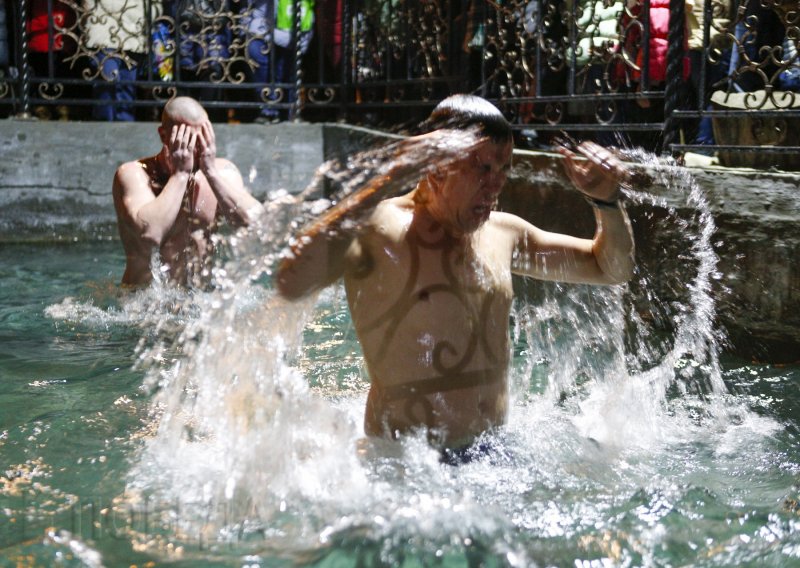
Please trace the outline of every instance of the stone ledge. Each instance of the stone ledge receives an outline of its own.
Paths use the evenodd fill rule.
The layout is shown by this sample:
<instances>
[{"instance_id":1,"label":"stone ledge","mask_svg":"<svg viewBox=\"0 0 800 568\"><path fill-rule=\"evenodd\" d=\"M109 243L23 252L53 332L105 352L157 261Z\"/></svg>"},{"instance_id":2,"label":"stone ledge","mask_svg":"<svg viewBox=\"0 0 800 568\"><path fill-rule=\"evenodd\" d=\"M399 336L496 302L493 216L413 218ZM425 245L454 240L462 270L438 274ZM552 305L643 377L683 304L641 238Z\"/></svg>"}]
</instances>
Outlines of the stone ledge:
<instances>
[{"instance_id":1,"label":"stone ledge","mask_svg":"<svg viewBox=\"0 0 800 568\"><path fill-rule=\"evenodd\" d=\"M796 229L800 212L799 174L718 167L688 168L707 198L718 227L714 240L722 274L716 294L720 321L728 329L738 354L769 360L796 360L800 349L800 278L800 234ZM117 166L124 161L156 152L159 144L154 124L42 123L7 120L0 124L0 242L53 241L117 238L110 183ZM295 193L306 187L319 163L394 137L381 132L340 125L279 124L275 125L217 125L220 154L234 160L257 198L264 200L268 189L283 188ZM593 215L576 191L566 191L558 153L515 151L515 163L525 168L524 174L511 177L501 199L501 208L519 214L545 229L589 237L593 230ZM658 225L659 208L631 207L639 254L664 256L665 247L673 247L681 235L666 235ZM649 189L670 207L683 208L686 201L655 184Z\"/></svg>"}]
</instances>

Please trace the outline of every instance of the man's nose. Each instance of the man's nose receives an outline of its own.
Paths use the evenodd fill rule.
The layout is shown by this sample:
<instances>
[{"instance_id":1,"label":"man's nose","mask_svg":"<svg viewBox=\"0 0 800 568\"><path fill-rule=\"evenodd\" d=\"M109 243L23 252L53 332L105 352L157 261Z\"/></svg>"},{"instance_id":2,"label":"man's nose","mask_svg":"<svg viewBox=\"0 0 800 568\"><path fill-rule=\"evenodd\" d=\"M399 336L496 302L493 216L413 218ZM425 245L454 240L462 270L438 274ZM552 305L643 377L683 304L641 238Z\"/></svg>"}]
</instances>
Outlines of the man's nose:
<instances>
[{"instance_id":1,"label":"man's nose","mask_svg":"<svg viewBox=\"0 0 800 568\"><path fill-rule=\"evenodd\" d=\"M492 194L499 194L504 186L507 177L504 171L498 171L487 174L484 180L484 187L486 191Z\"/></svg>"}]
</instances>

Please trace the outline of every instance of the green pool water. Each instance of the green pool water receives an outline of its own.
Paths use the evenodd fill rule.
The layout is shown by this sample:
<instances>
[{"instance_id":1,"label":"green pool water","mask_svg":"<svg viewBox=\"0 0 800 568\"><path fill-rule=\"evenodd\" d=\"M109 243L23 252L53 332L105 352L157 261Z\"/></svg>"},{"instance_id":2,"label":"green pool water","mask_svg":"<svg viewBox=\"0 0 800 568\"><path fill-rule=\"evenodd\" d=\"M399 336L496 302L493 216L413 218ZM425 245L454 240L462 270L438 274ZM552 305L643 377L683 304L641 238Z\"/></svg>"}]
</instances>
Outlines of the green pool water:
<instances>
[{"instance_id":1,"label":"green pool water","mask_svg":"<svg viewBox=\"0 0 800 568\"><path fill-rule=\"evenodd\" d=\"M294 375L269 385L250 383L240 368L244 343L270 343L253 330L248 314L263 314L268 291L257 281L234 317L201 326L204 341L214 328L234 340L223 366L236 368L235 386L208 361L193 359L197 391L225 401L218 416L191 443L176 441L164 425L176 409L189 410L186 400L170 400L170 387L152 388L154 368L173 369L183 356L180 344L152 349L213 312L214 297L182 312L179 299L143 295L132 301L120 299L116 287L125 260L116 241L54 245L3 245L0 249L0 566L791 566L800 565L800 452L800 365L773 366L722 356L721 365L726 392L700 394L672 385L660 411L649 419L627 407L649 395L622 394L629 386L624 379L595 387L592 380L574 383L572 394L555 396L545 384L558 360L528 357L537 334L515 333L515 403L506 429L491 440L501 449L493 458L458 467L443 465L421 437L394 443L364 440L359 428L367 384L341 292L325 294L314 306ZM190 408L204 409L200 398Z\"/></svg>"}]
</instances>

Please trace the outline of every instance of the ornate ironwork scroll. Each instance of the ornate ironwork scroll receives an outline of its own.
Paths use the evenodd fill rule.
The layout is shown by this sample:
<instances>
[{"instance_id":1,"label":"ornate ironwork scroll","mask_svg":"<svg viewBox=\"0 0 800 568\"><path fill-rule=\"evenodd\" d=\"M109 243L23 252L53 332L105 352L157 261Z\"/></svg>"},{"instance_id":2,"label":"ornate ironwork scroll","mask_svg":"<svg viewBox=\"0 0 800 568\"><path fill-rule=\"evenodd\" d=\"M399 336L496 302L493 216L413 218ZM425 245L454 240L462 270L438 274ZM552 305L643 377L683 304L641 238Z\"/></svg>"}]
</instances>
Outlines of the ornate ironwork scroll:
<instances>
[{"instance_id":1,"label":"ornate ironwork scroll","mask_svg":"<svg viewBox=\"0 0 800 568\"><path fill-rule=\"evenodd\" d=\"M366 1L360 3L360 10L353 15L353 43L352 78L357 87L357 102L401 101L412 95L422 100L431 100L436 94L435 82L446 76L445 66L448 59L447 43L450 26L447 17L447 3L436 0L421 0L414 2L406 0Z\"/></svg>"},{"instance_id":2,"label":"ornate ironwork scroll","mask_svg":"<svg viewBox=\"0 0 800 568\"><path fill-rule=\"evenodd\" d=\"M795 0L755 0L740 5L734 20L725 32L731 47L727 92L745 92L743 99L744 108L748 110L763 109L786 109L794 107L800 86L800 58L797 53L800 40L800 7ZM708 59L713 62L716 55L712 54Z\"/></svg>"},{"instance_id":3,"label":"ornate ironwork scroll","mask_svg":"<svg viewBox=\"0 0 800 568\"><path fill-rule=\"evenodd\" d=\"M659 130L670 117L636 117L641 107L662 108L668 81L673 81L671 99L681 122L714 112L706 108L713 92L739 93L741 111L798 113L800 85L800 7L795 0L693 0L690 12L705 19L699 43L684 48L692 64L697 97L687 106L674 88L687 80L687 65L675 65L666 73L664 19L670 0L357 0L279 0L298 14L312 5L316 22L297 18L278 27L275 0L15 0L12 26L17 55L0 81L0 105L20 110L72 105L100 107L98 91L125 87L136 106L157 106L180 92L195 96L213 107L245 107L285 119L301 111L334 105L350 119L366 122L368 114L391 110L383 115L388 123L418 121L434 102L453 92L476 92L498 103L508 118L521 129L618 130L623 121L630 132L640 127ZM757 140L772 140L783 123L775 120L753 130ZM682 47L672 41L676 62ZM397 109L411 109L397 120Z\"/></svg>"}]
</instances>

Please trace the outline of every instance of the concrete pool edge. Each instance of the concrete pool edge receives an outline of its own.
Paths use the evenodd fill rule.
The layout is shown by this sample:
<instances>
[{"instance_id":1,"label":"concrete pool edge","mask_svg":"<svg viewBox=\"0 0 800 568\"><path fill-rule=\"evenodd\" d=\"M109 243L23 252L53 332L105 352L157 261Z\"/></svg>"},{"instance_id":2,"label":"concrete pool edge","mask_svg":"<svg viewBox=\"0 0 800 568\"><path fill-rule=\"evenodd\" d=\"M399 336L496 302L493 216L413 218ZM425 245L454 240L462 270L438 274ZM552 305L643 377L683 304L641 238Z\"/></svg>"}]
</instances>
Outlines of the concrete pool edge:
<instances>
[{"instance_id":1,"label":"concrete pool edge","mask_svg":"<svg viewBox=\"0 0 800 568\"><path fill-rule=\"evenodd\" d=\"M737 353L775 361L796 361L800 356L800 280L796 259L800 257L800 231L796 230L800 207L800 175L788 173L711 166L702 168L688 168L706 196L717 227L714 244L720 259L716 295L720 322L726 329ZM3 139L0 166L0 243L43 242L116 238L115 219L110 192L114 171L121 162L157 152L159 144L154 123L40 122L9 119L0 122ZM292 193L302 190L312 178L315 167L327 158L342 156L387 137L384 133L341 124L282 123L274 125L216 124L219 154L234 160L254 194L263 201L267 188L283 188ZM558 155L541 152L517 151L517 159L529 162L534 171L543 173L534 180L511 180L500 207L518 213L545 229L582 232L591 227L591 211L577 204L575 192L563 191ZM636 231L640 254L657 254L664 241L653 240L644 229ZM660 187L651 189L671 206L680 207L680 201ZM633 221L653 213L634 206L630 208Z\"/></svg>"}]
</instances>

